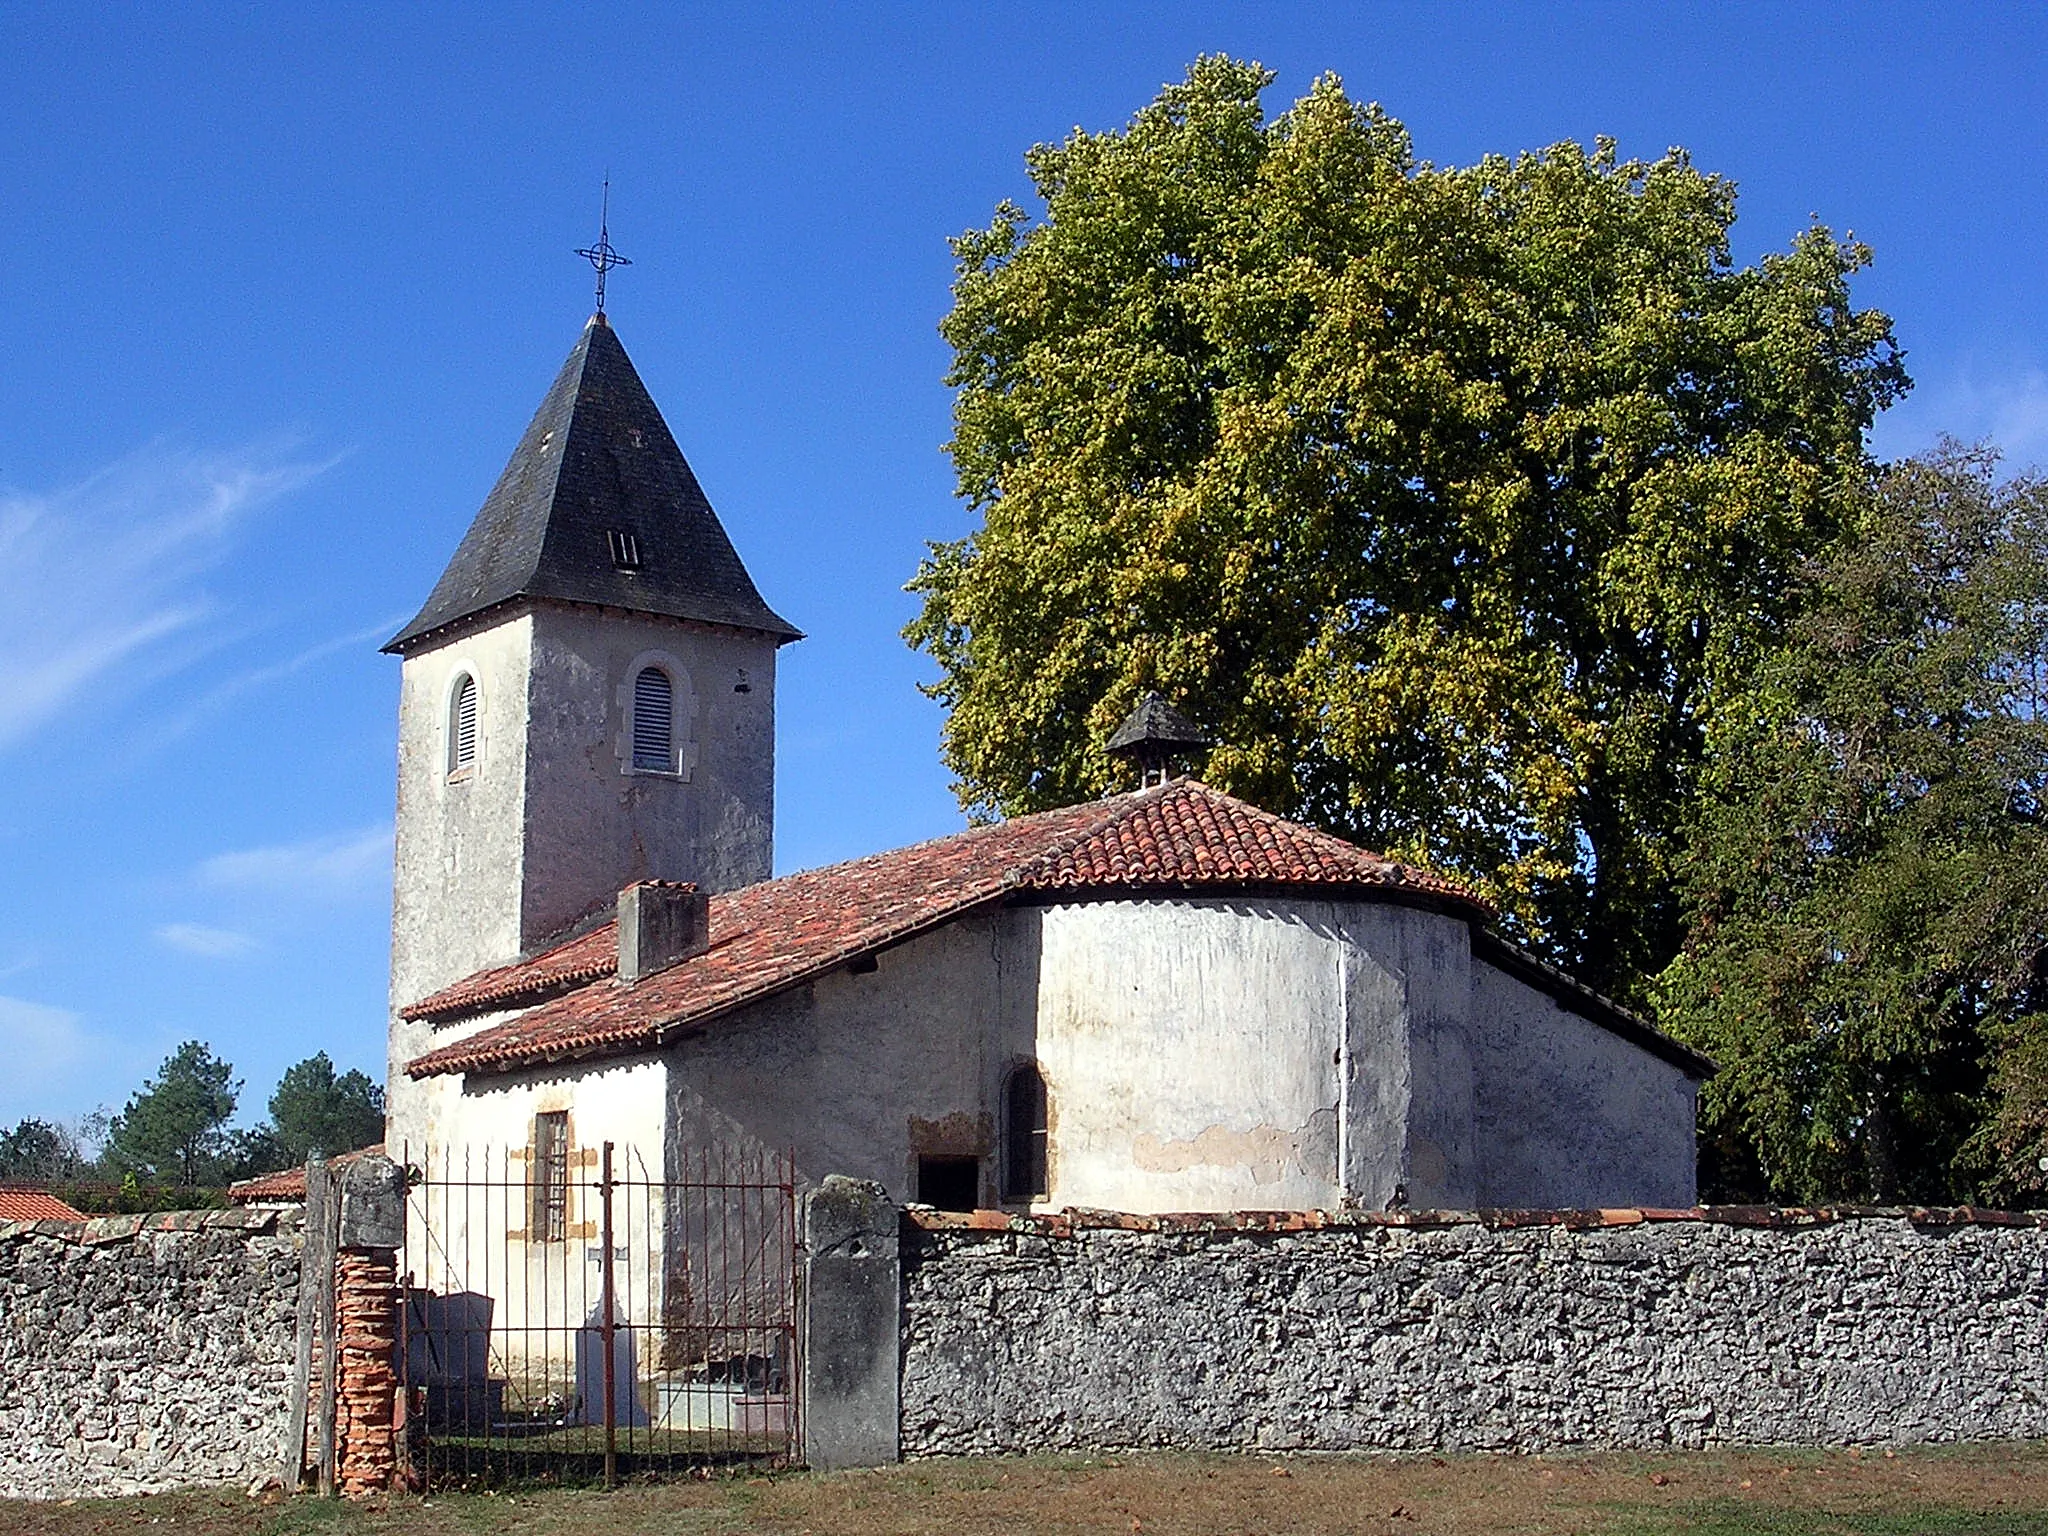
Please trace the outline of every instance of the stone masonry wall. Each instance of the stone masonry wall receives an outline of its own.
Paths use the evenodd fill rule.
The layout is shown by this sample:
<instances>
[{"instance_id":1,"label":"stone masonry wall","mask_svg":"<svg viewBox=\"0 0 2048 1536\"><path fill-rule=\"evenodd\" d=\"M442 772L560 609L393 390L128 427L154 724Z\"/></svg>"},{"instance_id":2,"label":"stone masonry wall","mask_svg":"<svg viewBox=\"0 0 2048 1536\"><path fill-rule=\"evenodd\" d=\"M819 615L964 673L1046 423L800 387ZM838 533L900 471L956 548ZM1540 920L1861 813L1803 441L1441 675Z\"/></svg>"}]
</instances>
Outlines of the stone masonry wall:
<instances>
[{"instance_id":1,"label":"stone masonry wall","mask_svg":"<svg viewBox=\"0 0 2048 1536\"><path fill-rule=\"evenodd\" d=\"M1896 1443L2048 1436L2048 1231L2038 1219L1967 1212L1815 1213L1748 1211L1662 1212L1198 1218L939 1216L919 1209L904 1222L901 1442L904 1455L1157 1447L1221 1450L1536 1450L1756 1443Z\"/></svg>"},{"instance_id":2,"label":"stone masonry wall","mask_svg":"<svg viewBox=\"0 0 2048 1536\"><path fill-rule=\"evenodd\" d=\"M101 1218L83 1222L0 1223L0 1497L53 1497L125 1493L210 1483L244 1483L276 1472L280 1460L290 1380L301 1243L298 1213L231 1210Z\"/></svg>"}]
</instances>

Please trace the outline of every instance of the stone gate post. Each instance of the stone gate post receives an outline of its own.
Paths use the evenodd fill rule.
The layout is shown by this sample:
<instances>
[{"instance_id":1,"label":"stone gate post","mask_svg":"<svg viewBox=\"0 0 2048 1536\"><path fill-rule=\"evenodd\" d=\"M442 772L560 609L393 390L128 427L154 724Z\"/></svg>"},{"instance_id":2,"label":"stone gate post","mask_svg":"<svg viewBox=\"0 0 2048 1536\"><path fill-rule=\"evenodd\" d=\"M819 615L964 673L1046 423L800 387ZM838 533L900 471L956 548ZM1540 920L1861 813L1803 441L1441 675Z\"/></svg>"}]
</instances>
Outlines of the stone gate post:
<instances>
[{"instance_id":1,"label":"stone gate post","mask_svg":"<svg viewBox=\"0 0 2048 1536\"><path fill-rule=\"evenodd\" d=\"M807 1195L804 1213L806 1259L803 1334L802 1420L807 1463L814 1469L878 1466L899 1461L900 1343L900 1214L880 1184L832 1175Z\"/></svg>"}]
</instances>

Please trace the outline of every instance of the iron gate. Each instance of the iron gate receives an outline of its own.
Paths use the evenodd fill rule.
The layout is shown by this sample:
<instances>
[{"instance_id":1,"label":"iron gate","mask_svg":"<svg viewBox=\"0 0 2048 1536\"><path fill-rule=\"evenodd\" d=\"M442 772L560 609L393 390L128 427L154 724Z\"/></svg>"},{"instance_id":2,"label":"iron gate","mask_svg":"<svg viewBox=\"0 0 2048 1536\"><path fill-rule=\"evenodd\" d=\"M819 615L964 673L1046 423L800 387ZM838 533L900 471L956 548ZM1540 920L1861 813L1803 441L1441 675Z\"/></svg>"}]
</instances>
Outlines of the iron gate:
<instances>
[{"instance_id":1,"label":"iron gate","mask_svg":"<svg viewBox=\"0 0 2048 1536\"><path fill-rule=\"evenodd\" d=\"M669 1475L734 1464L788 1465L800 1459L796 1175L787 1154L721 1147L670 1155L659 1173L632 1147L572 1147L563 1121L542 1114L528 1147L444 1147L404 1158L409 1186L400 1352L405 1441L416 1477L426 1486L585 1481Z\"/></svg>"}]
</instances>

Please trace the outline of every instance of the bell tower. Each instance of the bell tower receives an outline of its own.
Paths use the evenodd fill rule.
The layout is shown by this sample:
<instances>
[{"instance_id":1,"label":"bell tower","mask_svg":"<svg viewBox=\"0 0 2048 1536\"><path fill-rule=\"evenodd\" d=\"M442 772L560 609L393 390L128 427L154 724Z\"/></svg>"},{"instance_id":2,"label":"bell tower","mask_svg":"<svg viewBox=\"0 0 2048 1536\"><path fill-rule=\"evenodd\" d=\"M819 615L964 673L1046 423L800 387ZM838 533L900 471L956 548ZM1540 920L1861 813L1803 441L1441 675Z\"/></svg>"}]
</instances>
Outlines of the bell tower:
<instances>
[{"instance_id":1,"label":"bell tower","mask_svg":"<svg viewBox=\"0 0 2048 1536\"><path fill-rule=\"evenodd\" d=\"M401 658L391 1017L392 1135L403 1135L404 1063L430 1046L431 1028L400 1017L405 1006L465 976L542 949L641 879L692 881L713 892L764 880L772 873L775 672L778 647L802 636L765 604L602 310L590 320L420 613L383 649Z\"/></svg>"}]
</instances>

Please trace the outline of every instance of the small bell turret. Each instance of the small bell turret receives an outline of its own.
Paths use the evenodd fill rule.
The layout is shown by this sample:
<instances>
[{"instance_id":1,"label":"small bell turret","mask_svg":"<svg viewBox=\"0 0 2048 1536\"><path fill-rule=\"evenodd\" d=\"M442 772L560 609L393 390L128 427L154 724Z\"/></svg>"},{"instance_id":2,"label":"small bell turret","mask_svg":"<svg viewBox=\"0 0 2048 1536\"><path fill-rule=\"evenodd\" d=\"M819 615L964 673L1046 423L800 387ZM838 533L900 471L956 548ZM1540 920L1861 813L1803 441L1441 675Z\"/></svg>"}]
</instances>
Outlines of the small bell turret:
<instances>
[{"instance_id":1,"label":"small bell turret","mask_svg":"<svg viewBox=\"0 0 2048 1536\"><path fill-rule=\"evenodd\" d=\"M1173 707L1157 691L1149 691L1119 726L1104 748L1111 754L1131 759L1140 766L1141 786L1167 782L1171 760L1215 746L1214 740Z\"/></svg>"}]
</instances>

